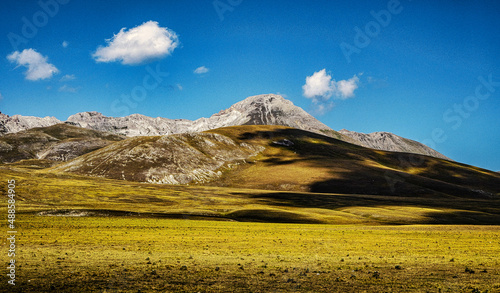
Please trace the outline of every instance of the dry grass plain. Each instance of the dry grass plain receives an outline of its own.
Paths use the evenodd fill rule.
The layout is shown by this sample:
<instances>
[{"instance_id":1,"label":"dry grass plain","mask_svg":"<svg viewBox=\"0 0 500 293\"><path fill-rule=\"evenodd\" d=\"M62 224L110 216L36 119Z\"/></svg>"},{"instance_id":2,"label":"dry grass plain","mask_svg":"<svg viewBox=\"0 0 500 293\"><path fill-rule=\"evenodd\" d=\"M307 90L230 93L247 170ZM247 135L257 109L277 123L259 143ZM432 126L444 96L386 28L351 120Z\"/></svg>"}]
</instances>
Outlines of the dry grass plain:
<instances>
[{"instance_id":1,"label":"dry grass plain","mask_svg":"<svg viewBox=\"0 0 500 293\"><path fill-rule=\"evenodd\" d=\"M90 217L38 216L25 214L19 216L19 246L17 292L500 292L500 267L498 255L500 248L500 226L444 226L440 225L378 226L352 225L255 223L164 219L133 217Z\"/></svg>"}]
</instances>

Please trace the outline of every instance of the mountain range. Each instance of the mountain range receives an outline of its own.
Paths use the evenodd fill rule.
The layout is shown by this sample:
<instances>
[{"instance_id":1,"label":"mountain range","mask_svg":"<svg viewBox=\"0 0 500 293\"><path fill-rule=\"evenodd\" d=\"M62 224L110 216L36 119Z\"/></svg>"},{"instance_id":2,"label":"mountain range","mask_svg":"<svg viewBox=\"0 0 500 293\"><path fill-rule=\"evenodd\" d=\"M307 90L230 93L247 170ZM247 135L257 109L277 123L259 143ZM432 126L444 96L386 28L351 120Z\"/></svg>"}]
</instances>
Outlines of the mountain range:
<instances>
[{"instance_id":1,"label":"mountain range","mask_svg":"<svg viewBox=\"0 0 500 293\"><path fill-rule=\"evenodd\" d=\"M200 118L194 121L185 119L171 119L159 117L154 118L138 114L134 114L124 117L107 117L98 112L83 112L70 116L64 123L83 128L115 134L127 137L146 136L158 136L185 133L194 133L223 127L243 125L281 125L321 134L362 146L381 150L421 154L450 160L446 156L416 141L398 136L387 132L378 132L367 134L344 130L337 132L319 121L302 109L279 95L268 94L249 97L207 118ZM63 122L53 117L46 117L42 118L29 116L15 115L11 117L0 113L0 134L4 135L34 128L51 126Z\"/></svg>"}]
</instances>

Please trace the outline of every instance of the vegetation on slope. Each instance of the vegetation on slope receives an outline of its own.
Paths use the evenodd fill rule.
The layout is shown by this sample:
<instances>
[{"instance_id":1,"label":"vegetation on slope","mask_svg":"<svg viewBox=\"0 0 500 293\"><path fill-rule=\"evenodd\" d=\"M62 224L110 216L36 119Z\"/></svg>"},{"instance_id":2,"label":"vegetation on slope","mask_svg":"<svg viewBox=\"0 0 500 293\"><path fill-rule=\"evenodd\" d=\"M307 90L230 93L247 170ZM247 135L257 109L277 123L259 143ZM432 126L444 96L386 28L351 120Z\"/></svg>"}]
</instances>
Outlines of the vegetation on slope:
<instances>
[{"instance_id":1,"label":"vegetation on slope","mask_svg":"<svg viewBox=\"0 0 500 293\"><path fill-rule=\"evenodd\" d=\"M277 191L237 188L200 186L196 185L168 185L150 184L90 177L63 173L48 172L44 169L34 169L34 161L27 165L20 164L0 166L0 180L6 182L10 179L16 179L16 191L18 200L17 209L18 213L34 213L42 215L70 215L77 214L89 216L125 216L167 218L180 218L291 223L370 224L486 224L492 225L500 223L500 199L480 199L437 197L409 197ZM7 192L6 186L0 186L2 192Z\"/></svg>"}]
</instances>

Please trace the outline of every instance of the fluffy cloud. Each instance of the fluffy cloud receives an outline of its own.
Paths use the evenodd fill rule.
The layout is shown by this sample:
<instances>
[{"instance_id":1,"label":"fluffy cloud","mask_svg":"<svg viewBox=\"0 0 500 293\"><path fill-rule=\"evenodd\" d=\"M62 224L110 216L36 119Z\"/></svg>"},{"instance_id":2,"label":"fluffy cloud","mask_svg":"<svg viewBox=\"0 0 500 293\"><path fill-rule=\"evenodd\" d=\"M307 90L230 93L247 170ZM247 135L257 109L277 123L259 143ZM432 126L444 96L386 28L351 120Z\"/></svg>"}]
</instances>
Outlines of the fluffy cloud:
<instances>
[{"instance_id":1,"label":"fluffy cloud","mask_svg":"<svg viewBox=\"0 0 500 293\"><path fill-rule=\"evenodd\" d=\"M63 41L62 45L64 48L68 47L69 43L67 41Z\"/></svg>"},{"instance_id":2,"label":"fluffy cloud","mask_svg":"<svg viewBox=\"0 0 500 293\"><path fill-rule=\"evenodd\" d=\"M26 49L21 52L17 51L13 52L6 57L12 63L17 63L17 67L22 66L27 68L25 75L27 80L32 80L32 81L51 78L55 74L59 72L59 71L54 65L47 62L48 58L41 55L41 54L30 48L31 49Z\"/></svg>"},{"instance_id":3,"label":"fluffy cloud","mask_svg":"<svg viewBox=\"0 0 500 293\"><path fill-rule=\"evenodd\" d=\"M335 81L332 76L326 73L326 69L323 69L310 76L306 77L306 84L302 87L304 96L313 100L313 102L325 101L334 95L340 99L345 99L349 98L354 97L354 92L358 87L359 82L359 78L355 75L350 79L346 80Z\"/></svg>"},{"instance_id":4,"label":"fluffy cloud","mask_svg":"<svg viewBox=\"0 0 500 293\"><path fill-rule=\"evenodd\" d=\"M350 98L354 96L354 92L358 87L359 79L355 74L353 77L347 80L341 80L337 82L337 93L338 91L340 97L344 99Z\"/></svg>"},{"instance_id":5,"label":"fluffy cloud","mask_svg":"<svg viewBox=\"0 0 500 293\"><path fill-rule=\"evenodd\" d=\"M208 72L209 70L210 69L204 66L203 66L196 68L194 71L195 74L203 74Z\"/></svg>"},{"instance_id":6,"label":"fluffy cloud","mask_svg":"<svg viewBox=\"0 0 500 293\"><path fill-rule=\"evenodd\" d=\"M69 74L65 75L59 80L62 82L76 79L75 75L73 74L69 75Z\"/></svg>"},{"instance_id":7,"label":"fluffy cloud","mask_svg":"<svg viewBox=\"0 0 500 293\"><path fill-rule=\"evenodd\" d=\"M115 35L110 39L106 40L108 46L99 46L96 51L92 56L98 62L114 62L118 61L128 65L139 64L147 61L164 57L171 54L179 45L178 35L175 32L165 27L160 27L157 21L149 21L130 29L122 28L119 33Z\"/></svg>"},{"instance_id":8,"label":"fluffy cloud","mask_svg":"<svg viewBox=\"0 0 500 293\"><path fill-rule=\"evenodd\" d=\"M335 90L335 82L333 81L331 76L326 73L326 69L323 69L317 72L316 72L311 76L306 77L306 83L303 87L303 95L307 98L317 99L320 98L325 99L329 99L332 95Z\"/></svg>"},{"instance_id":9,"label":"fluffy cloud","mask_svg":"<svg viewBox=\"0 0 500 293\"><path fill-rule=\"evenodd\" d=\"M319 70L312 75L306 77L306 82L303 86L303 96L312 100L312 112L318 115L322 115L334 108L334 103L328 100L332 97L343 100L354 97L354 91L358 88L359 82L359 78L356 74L351 79L345 80L335 81L331 75L327 74L326 69Z\"/></svg>"}]
</instances>

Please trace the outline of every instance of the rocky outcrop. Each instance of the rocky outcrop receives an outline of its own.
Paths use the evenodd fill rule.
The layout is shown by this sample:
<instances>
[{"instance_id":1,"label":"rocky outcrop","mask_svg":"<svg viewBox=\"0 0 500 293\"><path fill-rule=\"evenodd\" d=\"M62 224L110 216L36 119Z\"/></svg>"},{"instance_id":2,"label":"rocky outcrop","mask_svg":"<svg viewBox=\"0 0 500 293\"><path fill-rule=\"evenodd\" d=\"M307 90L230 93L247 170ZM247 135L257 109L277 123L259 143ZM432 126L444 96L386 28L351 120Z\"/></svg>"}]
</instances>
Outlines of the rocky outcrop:
<instances>
[{"instance_id":1,"label":"rocky outcrop","mask_svg":"<svg viewBox=\"0 0 500 293\"><path fill-rule=\"evenodd\" d=\"M107 117L100 113L96 112L83 112L70 116L66 122L79 127L93 129L99 131L105 131L130 137L141 136L151 136L168 135L178 133L184 133L189 132L189 127L193 122L188 120L180 119L174 120L160 117L154 118L138 114L134 114L124 117Z\"/></svg>"},{"instance_id":2,"label":"rocky outcrop","mask_svg":"<svg viewBox=\"0 0 500 293\"><path fill-rule=\"evenodd\" d=\"M9 133L14 133L25 130L37 127L46 127L60 123L62 122L54 117L46 117L42 118L31 116L27 116L15 115L11 117L0 112L0 136Z\"/></svg>"},{"instance_id":3,"label":"rocky outcrop","mask_svg":"<svg viewBox=\"0 0 500 293\"><path fill-rule=\"evenodd\" d=\"M333 131L333 130L313 117L301 108L296 106L290 101L285 99L281 96L272 94L268 94L249 97L233 105L229 108L211 116L210 118L203 118L196 120L190 128L190 131L203 131L222 127L242 125L277 125L286 126L308 131L319 133L326 131Z\"/></svg>"},{"instance_id":4,"label":"rocky outcrop","mask_svg":"<svg viewBox=\"0 0 500 293\"><path fill-rule=\"evenodd\" d=\"M391 133L385 132L376 132L368 134L351 131L343 129L338 132L353 139L353 143L358 144L358 145L375 149L388 151L420 154L450 160L452 160L447 157L427 146L419 142L401 137Z\"/></svg>"}]
</instances>

